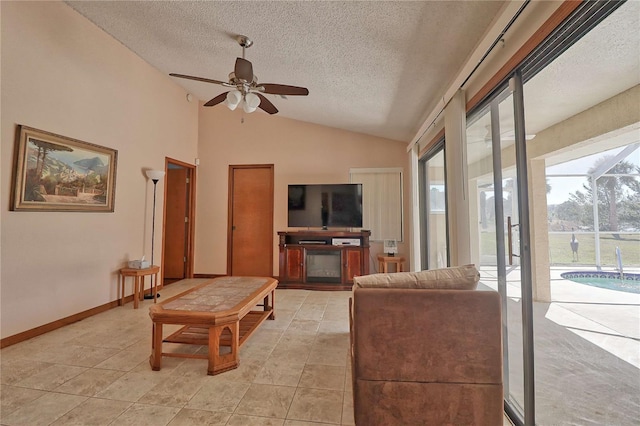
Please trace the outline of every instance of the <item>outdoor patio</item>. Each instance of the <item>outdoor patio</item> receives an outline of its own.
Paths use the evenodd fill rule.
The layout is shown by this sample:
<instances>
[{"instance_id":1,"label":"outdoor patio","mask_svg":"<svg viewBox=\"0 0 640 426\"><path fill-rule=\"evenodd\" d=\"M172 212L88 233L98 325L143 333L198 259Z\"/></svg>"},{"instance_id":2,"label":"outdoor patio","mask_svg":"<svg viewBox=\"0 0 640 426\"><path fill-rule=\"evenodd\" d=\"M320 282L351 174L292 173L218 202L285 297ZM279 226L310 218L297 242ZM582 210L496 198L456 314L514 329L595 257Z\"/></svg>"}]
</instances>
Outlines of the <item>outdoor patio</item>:
<instances>
[{"instance_id":1,"label":"outdoor patio","mask_svg":"<svg viewBox=\"0 0 640 426\"><path fill-rule=\"evenodd\" d=\"M585 267L554 268L550 269L552 303L534 302L535 379L537 423L542 425L559 424L596 424L635 425L640 417L640 294L605 289L566 280L559 275L563 272L594 269ZM520 298L520 270L516 267L507 274L508 293L509 361L510 377L508 383L510 393L521 404L523 400L521 307ZM497 289L497 278L489 268L481 268L481 283L493 289ZM624 271L628 273L640 273L636 268Z\"/></svg>"}]
</instances>

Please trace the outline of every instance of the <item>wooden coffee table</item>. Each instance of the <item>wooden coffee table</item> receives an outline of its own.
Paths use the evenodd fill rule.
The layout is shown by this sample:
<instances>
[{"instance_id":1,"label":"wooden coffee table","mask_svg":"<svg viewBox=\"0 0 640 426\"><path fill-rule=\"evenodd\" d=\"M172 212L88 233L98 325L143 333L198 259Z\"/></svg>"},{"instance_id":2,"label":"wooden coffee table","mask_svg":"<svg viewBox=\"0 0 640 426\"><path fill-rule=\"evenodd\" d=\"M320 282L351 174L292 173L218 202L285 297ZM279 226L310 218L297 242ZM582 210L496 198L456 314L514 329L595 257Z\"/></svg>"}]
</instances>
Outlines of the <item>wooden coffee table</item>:
<instances>
[{"instance_id":1,"label":"wooden coffee table","mask_svg":"<svg viewBox=\"0 0 640 426\"><path fill-rule=\"evenodd\" d=\"M208 359L208 374L213 375L239 367L238 349L265 319L275 319L274 304L275 290L279 281L268 277L221 277L197 286L159 304L150 307L149 314L152 320L152 352L149 361L154 372L160 370L162 356ZM163 342L203 345L208 345L208 355L167 352L162 351ZM172 324L185 325L180 330L163 339L163 324ZM252 310L260 305L263 310ZM227 346L230 351L222 349Z\"/></svg>"}]
</instances>

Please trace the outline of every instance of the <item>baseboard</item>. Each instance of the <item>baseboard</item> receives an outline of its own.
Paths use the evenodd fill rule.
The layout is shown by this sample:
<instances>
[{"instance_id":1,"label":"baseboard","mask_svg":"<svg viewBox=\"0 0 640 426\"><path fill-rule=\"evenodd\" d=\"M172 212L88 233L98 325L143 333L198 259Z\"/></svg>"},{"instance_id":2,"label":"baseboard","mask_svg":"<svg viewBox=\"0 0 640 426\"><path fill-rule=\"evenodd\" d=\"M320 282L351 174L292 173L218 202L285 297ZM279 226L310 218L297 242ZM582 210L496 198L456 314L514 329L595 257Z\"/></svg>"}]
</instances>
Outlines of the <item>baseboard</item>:
<instances>
[{"instance_id":1,"label":"baseboard","mask_svg":"<svg viewBox=\"0 0 640 426\"><path fill-rule=\"evenodd\" d=\"M27 340L76 322L113 308L119 306L119 301L117 300L90 309L49 323L5 338L0 340L0 348L4 348ZM125 302L133 300L133 296L125 297Z\"/></svg>"},{"instance_id":2,"label":"baseboard","mask_svg":"<svg viewBox=\"0 0 640 426\"><path fill-rule=\"evenodd\" d=\"M87 310L34 328L2 339L0 339L0 349L16 344L68 325L74 323L119 306L119 300L115 300L107 303ZM124 297L124 304L133 301L133 295L129 295ZM145 290L145 294L151 294L151 289ZM159 286L158 290L162 289L162 286Z\"/></svg>"},{"instance_id":3,"label":"baseboard","mask_svg":"<svg viewBox=\"0 0 640 426\"><path fill-rule=\"evenodd\" d=\"M0 339L0 349L16 344L68 325L119 306L119 300L115 300L73 315L51 322L17 334ZM194 278L215 278L225 276L224 274L194 274ZM124 304L133 301L133 295L129 295L124 297ZM144 294L151 294L151 289L146 289ZM163 286L159 285L157 290L161 290Z\"/></svg>"}]
</instances>

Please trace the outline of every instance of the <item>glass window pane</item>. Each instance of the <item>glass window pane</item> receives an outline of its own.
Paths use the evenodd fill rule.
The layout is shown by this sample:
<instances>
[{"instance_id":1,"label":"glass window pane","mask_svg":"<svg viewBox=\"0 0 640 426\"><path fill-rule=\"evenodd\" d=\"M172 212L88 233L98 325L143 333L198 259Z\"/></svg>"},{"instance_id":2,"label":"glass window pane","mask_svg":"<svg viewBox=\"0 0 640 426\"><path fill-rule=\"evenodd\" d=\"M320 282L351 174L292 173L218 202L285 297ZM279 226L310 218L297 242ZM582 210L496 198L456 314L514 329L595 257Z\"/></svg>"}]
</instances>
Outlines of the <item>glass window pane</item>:
<instances>
[{"instance_id":1,"label":"glass window pane","mask_svg":"<svg viewBox=\"0 0 640 426\"><path fill-rule=\"evenodd\" d=\"M481 273L480 287L499 291L503 299L503 315L504 320L503 341L505 346L504 355L504 385L505 399L512 408L524 416L523 345L522 333L521 280L518 255L519 250L518 202L515 167L514 140L513 98L505 90L491 102L488 107L468 119L467 136L467 158L468 164L472 261L478 265ZM494 164L501 164L499 171L494 169ZM493 152L493 145L500 148L497 152ZM497 138L494 145L493 137Z\"/></svg>"},{"instance_id":2,"label":"glass window pane","mask_svg":"<svg viewBox=\"0 0 640 426\"><path fill-rule=\"evenodd\" d=\"M534 280L534 286L550 286L550 300L538 300L534 302L536 420L538 424L584 424L635 425L640 416L640 285L626 278L640 277L640 124L619 119L632 108L637 108L637 96L631 101L625 101L625 94L637 89L640 79L640 31L640 2L626 2L524 85L526 132L536 136L527 142L529 161L541 161L546 172L529 181L530 188L546 188L546 196L534 201L546 202L547 220L535 222L534 251L540 261L533 265L534 272L550 278ZM535 271L542 266L546 271Z\"/></svg>"},{"instance_id":3,"label":"glass window pane","mask_svg":"<svg viewBox=\"0 0 640 426\"><path fill-rule=\"evenodd\" d=\"M426 177L425 187L426 209L427 219L426 223L427 229L427 251L428 255L427 264L427 269L434 269L448 266L447 230L446 213L446 198L445 165L444 150L441 150L426 161L425 169Z\"/></svg>"}]
</instances>

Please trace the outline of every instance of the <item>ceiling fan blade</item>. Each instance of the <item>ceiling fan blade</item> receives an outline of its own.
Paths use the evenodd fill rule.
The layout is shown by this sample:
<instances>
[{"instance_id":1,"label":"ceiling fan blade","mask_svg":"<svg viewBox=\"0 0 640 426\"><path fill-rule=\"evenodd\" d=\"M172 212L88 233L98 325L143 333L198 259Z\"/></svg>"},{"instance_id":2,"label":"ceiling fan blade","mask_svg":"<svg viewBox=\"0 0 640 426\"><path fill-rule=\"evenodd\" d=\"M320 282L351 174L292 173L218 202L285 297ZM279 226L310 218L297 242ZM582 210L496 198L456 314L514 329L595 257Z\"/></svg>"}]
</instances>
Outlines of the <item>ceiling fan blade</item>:
<instances>
[{"instance_id":1,"label":"ceiling fan blade","mask_svg":"<svg viewBox=\"0 0 640 426\"><path fill-rule=\"evenodd\" d=\"M235 76L238 79L243 80L248 83L251 83L253 80L253 74L252 63L245 59L241 58L237 58L236 61L234 70Z\"/></svg>"},{"instance_id":2,"label":"ceiling fan blade","mask_svg":"<svg viewBox=\"0 0 640 426\"><path fill-rule=\"evenodd\" d=\"M225 85L229 85L227 84L229 83L216 80L205 78L187 75L172 73L168 75L175 77L192 80L210 83Z\"/></svg>"},{"instance_id":3,"label":"ceiling fan blade","mask_svg":"<svg viewBox=\"0 0 640 426\"><path fill-rule=\"evenodd\" d=\"M262 109L266 112L270 114L275 114L279 111L278 110L266 97L259 93L255 93L260 99L261 101L258 107Z\"/></svg>"},{"instance_id":4,"label":"ceiling fan blade","mask_svg":"<svg viewBox=\"0 0 640 426\"><path fill-rule=\"evenodd\" d=\"M260 84L260 87L264 87L264 93L270 94L283 95L296 95L305 96L309 94L308 88L293 86L277 84L266 84Z\"/></svg>"},{"instance_id":5,"label":"ceiling fan blade","mask_svg":"<svg viewBox=\"0 0 640 426\"><path fill-rule=\"evenodd\" d=\"M214 106L224 101L226 98L228 92L225 92L215 97L204 104L205 108L206 107Z\"/></svg>"}]
</instances>

